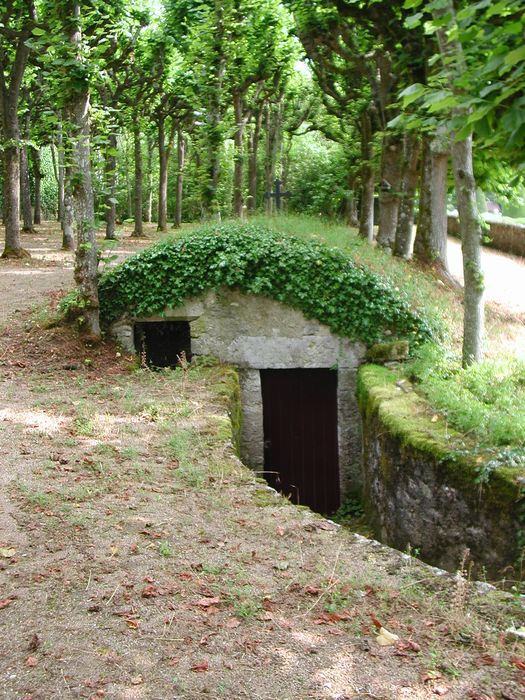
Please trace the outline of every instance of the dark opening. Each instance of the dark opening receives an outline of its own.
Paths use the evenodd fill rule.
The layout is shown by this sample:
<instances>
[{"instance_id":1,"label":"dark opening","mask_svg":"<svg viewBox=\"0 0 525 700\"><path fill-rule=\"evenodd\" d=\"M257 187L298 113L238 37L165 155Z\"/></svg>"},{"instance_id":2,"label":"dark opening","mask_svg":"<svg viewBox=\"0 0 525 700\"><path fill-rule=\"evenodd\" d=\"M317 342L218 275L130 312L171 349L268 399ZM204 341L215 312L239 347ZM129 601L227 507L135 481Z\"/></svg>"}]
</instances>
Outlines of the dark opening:
<instances>
[{"instance_id":1,"label":"dark opening","mask_svg":"<svg viewBox=\"0 0 525 700\"><path fill-rule=\"evenodd\" d=\"M280 370L261 370L264 440L264 475L268 483L296 503L306 505L323 514L333 514L340 505L337 408L337 372L329 369L284 369Z\"/></svg>"},{"instance_id":2,"label":"dark opening","mask_svg":"<svg viewBox=\"0 0 525 700\"><path fill-rule=\"evenodd\" d=\"M191 359L191 340L190 323L186 321L177 321L155 322L136 322L134 328L134 341L136 350L139 354L144 354L146 363L153 367L169 367L173 368L177 366L182 352L184 352L188 361Z\"/></svg>"}]
</instances>

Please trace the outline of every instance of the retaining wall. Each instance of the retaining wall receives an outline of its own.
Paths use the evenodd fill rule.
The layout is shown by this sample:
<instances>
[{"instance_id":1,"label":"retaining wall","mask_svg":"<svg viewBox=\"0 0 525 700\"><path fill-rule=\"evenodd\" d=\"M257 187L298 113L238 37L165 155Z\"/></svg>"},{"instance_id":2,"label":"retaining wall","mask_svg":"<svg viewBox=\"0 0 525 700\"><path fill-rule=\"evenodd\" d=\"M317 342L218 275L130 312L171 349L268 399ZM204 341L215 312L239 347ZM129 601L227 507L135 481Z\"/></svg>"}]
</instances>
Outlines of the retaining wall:
<instances>
[{"instance_id":1,"label":"retaining wall","mask_svg":"<svg viewBox=\"0 0 525 700\"><path fill-rule=\"evenodd\" d=\"M452 433L443 420L433 422L424 401L412 392L405 393L396 382L396 375L382 367L367 365L361 368L358 378L358 396L363 426L363 473L365 507L376 537L381 541L403 551L410 548L426 561L450 571L456 571L467 548L477 575L482 575L485 570L490 577L507 577L518 560L523 537L520 520L525 514L525 503L517 472L510 468L498 469L484 485L477 483L479 463L472 458L454 456L450 448Z\"/></svg>"}]
</instances>

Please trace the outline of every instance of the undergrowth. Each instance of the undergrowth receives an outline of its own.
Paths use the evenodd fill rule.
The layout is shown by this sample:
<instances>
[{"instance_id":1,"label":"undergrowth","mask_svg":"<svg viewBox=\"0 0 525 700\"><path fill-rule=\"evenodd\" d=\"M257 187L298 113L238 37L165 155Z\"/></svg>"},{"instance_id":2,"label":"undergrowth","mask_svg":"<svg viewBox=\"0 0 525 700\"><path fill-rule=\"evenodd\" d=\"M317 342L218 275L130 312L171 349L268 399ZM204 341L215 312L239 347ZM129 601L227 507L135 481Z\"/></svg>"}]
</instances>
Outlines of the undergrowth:
<instances>
[{"instance_id":1,"label":"undergrowth","mask_svg":"<svg viewBox=\"0 0 525 700\"><path fill-rule=\"evenodd\" d=\"M488 359L465 368L461 367L460 359L442 347L427 343L419 349L416 356L405 367L406 374L418 384L418 391L423 394L434 408L444 414L454 428L475 438L480 447L514 447L511 461L525 462L525 362L513 357L500 357L496 359ZM522 449L523 458L519 457Z\"/></svg>"}]
</instances>

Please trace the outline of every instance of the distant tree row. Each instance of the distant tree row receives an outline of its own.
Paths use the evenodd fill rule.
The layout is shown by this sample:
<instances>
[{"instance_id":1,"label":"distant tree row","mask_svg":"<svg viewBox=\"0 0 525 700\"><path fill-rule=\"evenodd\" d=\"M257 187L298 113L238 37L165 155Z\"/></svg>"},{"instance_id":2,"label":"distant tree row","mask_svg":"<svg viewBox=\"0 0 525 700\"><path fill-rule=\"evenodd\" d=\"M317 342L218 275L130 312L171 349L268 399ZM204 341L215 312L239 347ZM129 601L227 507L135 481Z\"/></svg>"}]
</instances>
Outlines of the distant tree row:
<instances>
[{"instance_id":1,"label":"distant tree row","mask_svg":"<svg viewBox=\"0 0 525 700\"><path fill-rule=\"evenodd\" d=\"M375 0L285 0L165 0L163 9L137 0L9 0L0 10L0 105L4 164L3 175L4 258L28 255L20 245L20 229L30 232L41 219L43 174L52 169L64 248L76 248L76 275L88 336L99 336L95 228L104 220L106 238L114 239L118 220L134 219L133 236L144 236L143 221L155 220L161 232L187 218L242 217L258 209L272 211L272 199L266 196L278 176L285 186L293 180L296 204L309 209L308 197L322 213L344 214L364 238L404 258L414 257L448 279L446 256L446 207L450 160L462 230L465 282L465 364L481 357L483 330L483 279L480 263L481 226L476 207L476 179L495 185L523 173L525 57L522 41L524 24L520 1L467 3L448 0L406 0L404 4ZM305 159L300 137L306 137L316 160ZM374 223L374 200L379 199L378 216ZM326 177L319 178L324 162Z\"/></svg>"}]
</instances>

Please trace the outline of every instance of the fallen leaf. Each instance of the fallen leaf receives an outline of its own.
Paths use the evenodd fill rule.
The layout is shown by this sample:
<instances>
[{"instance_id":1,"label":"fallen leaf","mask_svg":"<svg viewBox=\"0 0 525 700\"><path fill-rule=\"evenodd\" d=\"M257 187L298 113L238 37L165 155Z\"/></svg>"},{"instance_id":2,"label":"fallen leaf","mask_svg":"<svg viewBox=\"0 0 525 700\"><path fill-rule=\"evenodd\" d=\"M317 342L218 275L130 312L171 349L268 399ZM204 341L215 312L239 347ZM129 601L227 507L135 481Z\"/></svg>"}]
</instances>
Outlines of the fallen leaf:
<instances>
[{"instance_id":1,"label":"fallen leaf","mask_svg":"<svg viewBox=\"0 0 525 700\"><path fill-rule=\"evenodd\" d=\"M28 650L31 651L36 651L41 644L42 643L40 639L37 634L33 634L30 641L28 645Z\"/></svg>"},{"instance_id":2,"label":"fallen leaf","mask_svg":"<svg viewBox=\"0 0 525 700\"><path fill-rule=\"evenodd\" d=\"M208 661L204 661L191 667L191 671L198 673L205 672L209 670L209 665Z\"/></svg>"},{"instance_id":3,"label":"fallen leaf","mask_svg":"<svg viewBox=\"0 0 525 700\"><path fill-rule=\"evenodd\" d=\"M449 688L445 686L437 686L433 688L432 692L437 695L442 696L449 692Z\"/></svg>"},{"instance_id":4,"label":"fallen leaf","mask_svg":"<svg viewBox=\"0 0 525 700\"><path fill-rule=\"evenodd\" d=\"M519 669L520 670L525 670L525 661L524 661L518 657L514 656L510 659L512 665Z\"/></svg>"},{"instance_id":5,"label":"fallen leaf","mask_svg":"<svg viewBox=\"0 0 525 700\"><path fill-rule=\"evenodd\" d=\"M132 685L140 685L144 683L144 679L143 679L142 675L139 674L139 675L132 677L130 681Z\"/></svg>"},{"instance_id":6,"label":"fallen leaf","mask_svg":"<svg viewBox=\"0 0 525 700\"><path fill-rule=\"evenodd\" d=\"M304 587L303 591L305 594L317 596L321 593L321 589L319 587L315 586L308 585Z\"/></svg>"},{"instance_id":7,"label":"fallen leaf","mask_svg":"<svg viewBox=\"0 0 525 700\"><path fill-rule=\"evenodd\" d=\"M146 585L142 591L142 597L145 598L151 598L155 597L159 595L159 592L156 586L152 584L148 584L150 585Z\"/></svg>"},{"instance_id":8,"label":"fallen leaf","mask_svg":"<svg viewBox=\"0 0 525 700\"><path fill-rule=\"evenodd\" d=\"M421 676L421 681L424 683L432 682L433 681L442 679L443 677L441 673L437 671L432 671L432 670L425 673Z\"/></svg>"},{"instance_id":9,"label":"fallen leaf","mask_svg":"<svg viewBox=\"0 0 525 700\"><path fill-rule=\"evenodd\" d=\"M412 651L417 653L421 651L420 645L410 640L401 640L396 643L396 649L403 651L409 650L407 651Z\"/></svg>"},{"instance_id":10,"label":"fallen leaf","mask_svg":"<svg viewBox=\"0 0 525 700\"><path fill-rule=\"evenodd\" d=\"M8 598L6 599L1 599L0 602L0 610L8 607L15 599L16 598Z\"/></svg>"},{"instance_id":11,"label":"fallen leaf","mask_svg":"<svg viewBox=\"0 0 525 700\"><path fill-rule=\"evenodd\" d=\"M495 665L496 661L494 657L489 654L484 654L477 658L474 664L478 667L483 666L490 666Z\"/></svg>"},{"instance_id":12,"label":"fallen leaf","mask_svg":"<svg viewBox=\"0 0 525 700\"><path fill-rule=\"evenodd\" d=\"M206 597L199 599L195 604L195 605L203 608L207 608L211 606L214 606L221 602L220 598L216 597Z\"/></svg>"},{"instance_id":13,"label":"fallen leaf","mask_svg":"<svg viewBox=\"0 0 525 700\"><path fill-rule=\"evenodd\" d=\"M16 554L16 549L12 547L0 547L0 557L4 558L9 559L15 556Z\"/></svg>"},{"instance_id":14,"label":"fallen leaf","mask_svg":"<svg viewBox=\"0 0 525 700\"><path fill-rule=\"evenodd\" d=\"M383 627L382 623L372 614L370 616L373 623L375 627L379 630Z\"/></svg>"},{"instance_id":15,"label":"fallen leaf","mask_svg":"<svg viewBox=\"0 0 525 700\"><path fill-rule=\"evenodd\" d=\"M38 661L37 657L33 656L29 656L25 661L25 666L31 667L35 667L38 665Z\"/></svg>"},{"instance_id":16,"label":"fallen leaf","mask_svg":"<svg viewBox=\"0 0 525 700\"><path fill-rule=\"evenodd\" d=\"M381 627L378 634L376 638L377 643L381 646L389 646L395 644L400 639L397 635L390 632L385 628Z\"/></svg>"},{"instance_id":17,"label":"fallen leaf","mask_svg":"<svg viewBox=\"0 0 525 700\"><path fill-rule=\"evenodd\" d=\"M336 612L324 612L320 614L318 618L314 620L314 624L334 624L340 621L348 620L352 618L352 614L347 610L344 610L338 613Z\"/></svg>"},{"instance_id":18,"label":"fallen leaf","mask_svg":"<svg viewBox=\"0 0 525 700\"><path fill-rule=\"evenodd\" d=\"M233 629L239 627L241 623L238 619L234 618L230 618L230 619L225 622L227 623L224 623L224 627L229 629Z\"/></svg>"}]
</instances>

